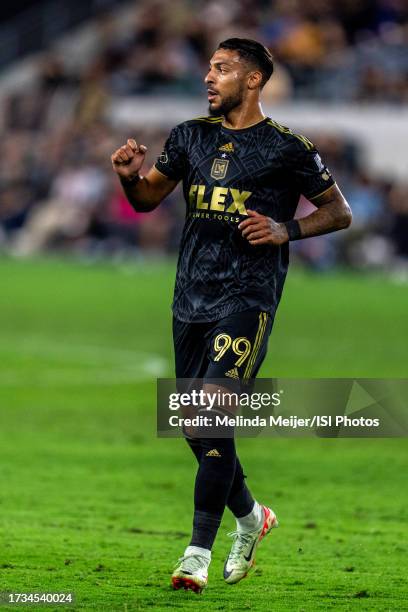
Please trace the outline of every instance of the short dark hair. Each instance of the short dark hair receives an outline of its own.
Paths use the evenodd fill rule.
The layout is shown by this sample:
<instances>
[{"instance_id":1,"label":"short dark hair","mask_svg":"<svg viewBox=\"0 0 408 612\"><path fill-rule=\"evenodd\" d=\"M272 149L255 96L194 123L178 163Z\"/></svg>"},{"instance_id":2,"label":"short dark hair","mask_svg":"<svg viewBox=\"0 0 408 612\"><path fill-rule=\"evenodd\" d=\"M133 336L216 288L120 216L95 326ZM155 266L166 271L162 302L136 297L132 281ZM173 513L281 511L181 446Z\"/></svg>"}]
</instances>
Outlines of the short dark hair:
<instances>
[{"instance_id":1,"label":"short dark hair","mask_svg":"<svg viewBox=\"0 0 408 612\"><path fill-rule=\"evenodd\" d=\"M236 38L231 38L223 41L219 44L218 49L226 49L238 51L240 56L257 66L263 77L261 87L269 80L273 73L274 67L272 54L270 52L264 45L252 39Z\"/></svg>"}]
</instances>

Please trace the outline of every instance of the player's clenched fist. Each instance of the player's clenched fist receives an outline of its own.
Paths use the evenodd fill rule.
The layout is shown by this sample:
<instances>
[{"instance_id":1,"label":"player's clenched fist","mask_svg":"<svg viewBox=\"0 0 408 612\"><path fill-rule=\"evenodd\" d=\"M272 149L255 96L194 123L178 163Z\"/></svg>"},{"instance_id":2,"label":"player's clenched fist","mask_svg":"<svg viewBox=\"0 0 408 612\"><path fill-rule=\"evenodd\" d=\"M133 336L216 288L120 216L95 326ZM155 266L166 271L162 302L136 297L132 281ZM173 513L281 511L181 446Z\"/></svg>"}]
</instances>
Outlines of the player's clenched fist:
<instances>
[{"instance_id":1,"label":"player's clenched fist","mask_svg":"<svg viewBox=\"0 0 408 612\"><path fill-rule=\"evenodd\" d=\"M112 165L115 172L122 178L130 180L138 175L139 171L143 164L145 157L147 147L143 145L138 145L134 139L128 139L126 144L121 147L114 152L111 157Z\"/></svg>"}]
</instances>

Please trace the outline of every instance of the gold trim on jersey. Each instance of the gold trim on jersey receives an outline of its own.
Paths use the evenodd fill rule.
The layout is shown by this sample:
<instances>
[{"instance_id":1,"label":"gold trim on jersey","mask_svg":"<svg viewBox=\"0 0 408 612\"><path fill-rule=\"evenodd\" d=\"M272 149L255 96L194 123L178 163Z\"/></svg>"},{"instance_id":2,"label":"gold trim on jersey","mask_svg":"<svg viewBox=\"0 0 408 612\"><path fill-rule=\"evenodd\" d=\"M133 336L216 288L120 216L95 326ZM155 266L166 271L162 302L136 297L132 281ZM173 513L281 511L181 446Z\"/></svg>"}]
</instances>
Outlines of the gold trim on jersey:
<instances>
[{"instance_id":1,"label":"gold trim on jersey","mask_svg":"<svg viewBox=\"0 0 408 612\"><path fill-rule=\"evenodd\" d=\"M223 124L223 127L225 127L225 129L233 131L238 131L245 130L249 128L253 127L260 124L265 121L266 117L263 117L262 119L251 124L238 128L234 128Z\"/></svg>"},{"instance_id":2,"label":"gold trim on jersey","mask_svg":"<svg viewBox=\"0 0 408 612\"><path fill-rule=\"evenodd\" d=\"M206 117L198 117L192 120L195 121L205 121L211 123L217 123L222 121L223 119L223 117L213 117L210 116Z\"/></svg>"},{"instance_id":3,"label":"gold trim on jersey","mask_svg":"<svg viewBox=\"0 0 408 612\"><path fill-rule=\"evenodd\" d=\"M324 194L335 186L336 186L336 183L335 183L331 185L326 189L324 190L320 193L310 198L306 198L310 201L312 201L317 198Z\"/></svg>"},{"instance_id":4,"label":"gold trim on jersey","mask_svg":"<svg viewBox=\"0 0 408 612\"><path fill-rule=\"evenodd\" d=\"M245 379L249 379L255 363L256 358L258 354L261 343L265 332L268 319L268 313L262 311L259 315L259 321L258 328L253 347L252 353L248 361L243 377Z\"/></svg>"},{"instance_id":5,"label":"gold trim on jersey","mask_svg":"<svg viewBox=\"0 0 408 612\"><path fill-rule=\"evenodd\" d=\"M310 150L314 149L314 145L309 139L302 135L294 133L290 128L286 127L271 119L267 123L282 133L289 134L293 135L295 137L299 140L305 145L306 149Z\"/></svg>"}]
</instances>

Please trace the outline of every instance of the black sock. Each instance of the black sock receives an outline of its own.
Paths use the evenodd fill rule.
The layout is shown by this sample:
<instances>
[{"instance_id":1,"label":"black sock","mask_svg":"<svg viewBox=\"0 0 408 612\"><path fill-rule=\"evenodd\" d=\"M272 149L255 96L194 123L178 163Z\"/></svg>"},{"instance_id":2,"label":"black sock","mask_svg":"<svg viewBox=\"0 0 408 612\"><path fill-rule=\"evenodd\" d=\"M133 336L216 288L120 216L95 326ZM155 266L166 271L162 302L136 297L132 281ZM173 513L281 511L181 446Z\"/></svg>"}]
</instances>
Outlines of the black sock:
<instances>
[{"instance_id":1,"label":"black sock","mask_svg":"<svg viewBox=\"0 0 408 612\"><path fill-rule=\"evenodd\" d=\"M236 462L234 476L226 505L237 519L247 515L252 511L255 501L245 482L245 476L241 465L238 456L236 456ZM197 460L200 464L202 453L201 443L199 439L186 436L186 440Z\"/></svg>"},{"instance_id":2,"label":"black sock","mask_svg":"<svg viewBox=\"0 0 408 612\"><path fill-rule=\"evenodd\" d=\"M245 482L245 476L241 465L238 456L236 458L236 464L234 477L227 502L228 507L236 518L239 518L248 515L253 509L255 501Z\"/></svg>"},{"instance_id":3,"label":"black sock","mask_svg":"<svg viewBox=\"0 0 408 612\"><path fill-rule=\"evenodd\" d=\"M234 477L236 464L235 442L233 438L200 438L201 457L195 483L194 500L195 510L193 524L193 533L190 545L202 547L211 550L215 538L219 527Z\"/></svg>"},{"instance_id":4,"label":"black sock","mask_svg":"<svg viewBox=\"0 0 408 612\"><path fill-rule=\"evenodd\" d=\"M193 529L190 544L190 546L195 546L211 550L219 527L222 519L222 515L215 514L202 511L195 509L193 520Z\"/></svg>"}]
</instances>

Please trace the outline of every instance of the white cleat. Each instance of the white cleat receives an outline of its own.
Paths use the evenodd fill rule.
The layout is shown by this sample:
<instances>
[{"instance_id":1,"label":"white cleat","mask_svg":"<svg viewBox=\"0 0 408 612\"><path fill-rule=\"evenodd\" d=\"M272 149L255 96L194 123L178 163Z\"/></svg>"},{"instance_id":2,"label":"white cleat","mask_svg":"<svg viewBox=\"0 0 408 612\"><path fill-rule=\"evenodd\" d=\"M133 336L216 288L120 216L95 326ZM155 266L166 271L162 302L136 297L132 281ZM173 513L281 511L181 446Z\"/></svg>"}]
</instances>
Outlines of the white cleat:
<instances>
[{"instance_id":1,"label":"white cleat","mask_svg":"<svg viewBox=\"0 0 408 612\"><path fill-rule=\"evenodd\" d=\"M256 552L259 543L273 528L278 527L278 522L275 513L268 507L262 506L264 517L263 525L259 529L248 532L243 532L237 531L229 534L234 540L230 553L226 560L224 567L224 579L229 584L234 584L243 579L254 565Z\"/></svg>"},{"instance_id":2,"label":"white cleat","mask_svg":"<svg viewBox=\"0 0 408 612\"><path fill-rule=\"evenodd\" d=\"M180 558L177 566L172 575L172 585L175 590L183 589L186 590L191 590L199 594L206 587L208 580L208 571L209 561L204 557L197 554L185 556Z\"/></svg>"}]
</instances>

